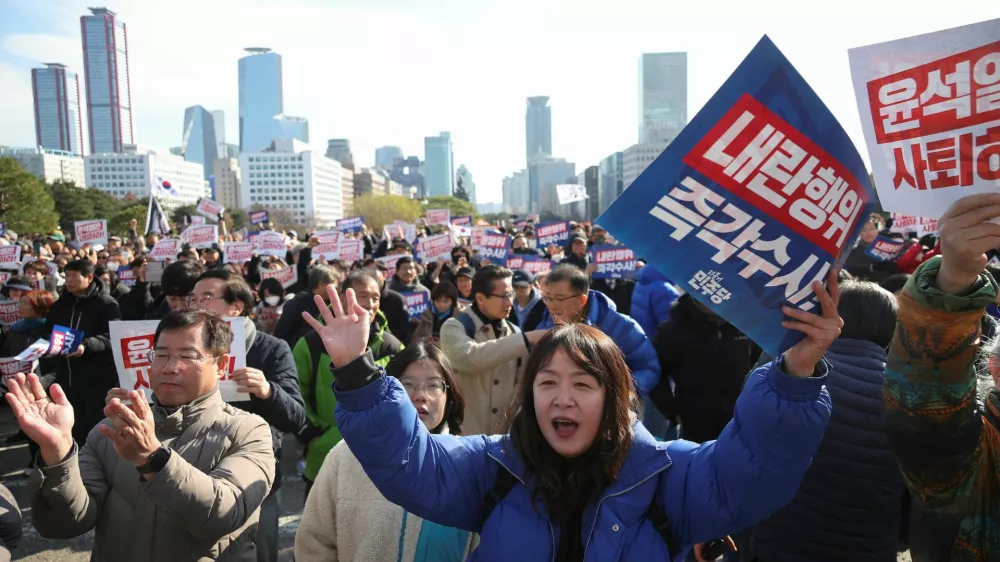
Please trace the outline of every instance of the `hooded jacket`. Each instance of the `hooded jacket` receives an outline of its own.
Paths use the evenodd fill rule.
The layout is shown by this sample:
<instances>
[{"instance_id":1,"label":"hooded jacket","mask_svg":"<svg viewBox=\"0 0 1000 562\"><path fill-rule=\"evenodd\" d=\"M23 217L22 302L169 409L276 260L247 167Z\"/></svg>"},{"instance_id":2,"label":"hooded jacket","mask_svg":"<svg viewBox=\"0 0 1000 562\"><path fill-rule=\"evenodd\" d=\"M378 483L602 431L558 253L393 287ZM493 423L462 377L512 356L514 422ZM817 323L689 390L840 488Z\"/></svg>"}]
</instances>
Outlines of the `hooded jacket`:
<instances>
[{"instance_id":1,"label":"hooded jacket","mask_svg":"<svg viewBox=\"0 0 1000 562\"><path fill-rule=\"evenodd\" d=\"M55 325L67 326L84 332L84 354L80 357L60 357L53 360L58 383L68 388L81 387L86 389L88 395L98 396L102 405L107 391L118 385L118 377L110 345L109 322L121 319L120 309L116 300L104 291L104 283L95 277L86 291L79 297L64 289L59 298L50 309L44 329L46 335L50 335Z\"/></svg>"},{"instance_id":2,"label":"hooded jacket","mask_svg":"<svg viewBox=\"0 0 1000 562\"><path fill-rule=\"evenodd\" d=\"M517 311L518 305L516 301L513 302L510 314L508 320L519 327L524 332L528 332L537 329L544 317L547 308L538 289L532 288L532 298L524 309L523 316L519 316Z\"/></svg>"},{"instance_id":3,"label":"hooded jacket","mask_svg":"<svg viewBox=\"0 0 1000 562\"><path fill-rule=\"evenodd\" d=\"M882 390L886 351L874 342L838 338L824 355L830 367L827 388L835 406L821 444L793 500L786 506L755 528L752 554L768 562L897 562L896 543L901 502L904 488L900 469L883 428Z\"/></svg>"},{"instance_id":4,"label":"hooded jacket","mask_svg":"<svg viewBox=\"0 0 1000 562\"><path fill-rule=\"evenodd\" d=\"M659 325L670 318L670 310L673 305L680 297L679 292L663 274L651 266L647 265L640 270L632 296L631 307L631 316L642 328L645 334L649 336L655 335Z\"/></svg>"},{"instance_id":5,"label":"hooded jacket","mask_svg":"<svg viewBox=\"0 0 1000 562\"><path fill-rule=\"evenodd\" d=\"M667 513L679 553L673 560L681 561L691 545L736 532L773 513L792 498L822 438L832 406L824 386L826 367L821 361L816 377L795 379L783 373L780 360L754 371L738 404L736 417L715 443L702 447L686 441L657 442L639 422L632 426L633 438L618 476L582 514L584 562L611 562L641 560L669 561L668 544L645 515L653 501ZM468 558L472 562L517 562L552 559L560 530L540 504L531 501L535 482L506 436L469 436L431 435L419 420L410 398L397 380L383 375L367 354L336 370L337 424L365 472L387 500L428 521L481 534L479 548ZM483 504L502 468L514 475L518 482L484 520Z\"/></svg>"},{"instance_id":6,"label":"hooded jacket","mask_svg":"<svg viewBox=\"0 0 1000 562\"><path fill-rule=\"evenodd\" d=\"M647 394L658 384L661 368L653 346L637 322L630 317L617 312L611 300L602 293L592 290L588 294L585 323L599 329L614 340L624 355L627 363L632 372L637 390L642 397ZM538 329L547 330L553 328L553 322L548 310L546 310Z\"/></svg>"}]
</instances>

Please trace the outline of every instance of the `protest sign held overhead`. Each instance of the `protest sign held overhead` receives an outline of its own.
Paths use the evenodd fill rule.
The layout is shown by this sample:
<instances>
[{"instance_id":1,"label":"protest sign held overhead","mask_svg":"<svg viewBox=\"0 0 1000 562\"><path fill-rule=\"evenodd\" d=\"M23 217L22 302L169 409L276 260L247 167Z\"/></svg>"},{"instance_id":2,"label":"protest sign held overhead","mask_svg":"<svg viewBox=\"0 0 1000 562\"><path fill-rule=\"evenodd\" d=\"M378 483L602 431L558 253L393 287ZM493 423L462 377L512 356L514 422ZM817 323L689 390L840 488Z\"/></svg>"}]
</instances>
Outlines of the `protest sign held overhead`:
<instances>
[{"instance_id":1,"label":"protest sign held overhead","mask_svg":"<svg viewBox=\"0 0 1000 562\"><path fill-rule=\"evenodd\" d=\"M206 218L203 216L188 216L188 225L202 225L206 224Z\"/></svg>"},{"instance_id":2,"label":"protest sign held overhead","mask_svg":"<svg viewBox=\"0 0 1000 562\"><path fill-rule=\"evenodd\" d=\"M0 325L5 326L9 326L20 320L19 305L19 301L13 300L4 300L0 302Z\"/></svg>"},{"instance_id":3,"label":"protest sign held overhead","mask_svg":"<svg viewBox=\"0 0 1000 562\"><path fill-rule=\"evenodd\" d=\"M350 264L363 258L364 250L364 241L345 238L342 238L339 243L338 251L339 255L338 259L342 260Z\"/></svg>"},{"instance_id":4,"label":"protest sign held overhead","mask_svg":"<svg viewBox=\"0 0 1000 562\"><path fill-rule=\"evenodd\" d=\"M148 400L152 399L151 373L152 367L151 354L153 347L155 332L159 321L152 320L148 321L114 321L109 323L110 340L119 380L120 387L128 391L141 390ZM244 318L225 318L230 326L233 337L229 355L228 367L220 379L219 386L223 400L230 402L250 400L250 394L237 392L237 383L232 380L232 373L236 370L246 367L246 350Z\"/></svg>"},{"instance_id":5,"label":"protest sign held overhead","mask_svg":"<svg viewBox=\"0 0 1000 562\"><path fill-rule=\"evenodd\" d=\"M402 256L394 255L389 256L384 256L375 259L384 265L387 269L386 274L386 279L391 279L395 274L396 268L396 264Z\"/></svg>"},{"instance_id":6,"label":"protest sign held overhead","mask_svg":"<svg viewBox=\"0 0 1000 562\"><path fill-rule=\"evenodd\" d=\"M451 217L450 221L451 225L456 226L463 226L472 227L472 216L470 215Z\"/></svg>"},{"instance_id":7,"label":"protest sign held overhead","mask_svg":"<svg viewBox=\"0 0 1000 562\"><path fill-rule=\"evenodd\" d=\"M328 242L322 242L312 248L312 257L315 259L323 259L329 262L339 259L339 241L336 238L332 241Z\"/></svg>"},{"instance_id":8,"label":"protest sign held overhead","mask_svg":"<svg viewBox=\"0 0 1000 562\"><path fill-rule=\"evenodd\" d=\"M511 246L511 240L506 234L498 233L487 233L480 238L478 247L476 248L479 260L490 260L491 263L497 263L501 264L506 262Z\"/></svg>"},{"instance_id":9,"label":"protest sign held overhead","mask_svg":"<svg viewBox=\"0 0 1000 562\"><path fill-rule=\"evenodd\" d=\"M590 262L597 268L591 275L593 279L605 279L634 278L637 272L635 255L633 251L625 247L617 246L597 246L589 249Z\"/></svg>"},{"instance_id":10,"label":"protest sign held overhead","mask_svg":"<svg viewBox=\"0 0 1000 562\"><path fill-rule=\"evenodd\" d=\"M136 283L135 270L130 266L120 266L115 273L118 279L118 282L129 287L134 287Z\"/></svg>"},{"instance_id":11,"label":"protest sign held overhead","mask_svg":"<svg viewBox=\"0 0 1000 562\"><path fill-rule=\"evenodd\" d=\"M439 258L446 258L450 260L452 246L450 234L442 234L423 238L419 242L417 247L418 253L418 258L423 262L427 263L435 261Z\"/></svg>"},{"instance_id":12,"label":"protest sign held overhead","mask_svg":"<svg viewBox=\"0 0 1000 562\"><path fill-rule=\"evenodd\" d=\"M513 270L522 269L534 275L549 271L553 268L553 261L551 260L529 255L510 255L506 261L505 268Z\"/></svg>"},{"instance_id":13,"label":"protest sign held overhead","mask_svg":"<svg viewBox=\"0 0 1000 562\"><path fill-rule=\"evenodd\" d=\"M75 237L76 241L82 244L88 243L92 245L100 244L104 245L108 244L108 239L107 220L98 220L76 221L74 224Z\"/></svg>"},{"instance_id":14,"label":"protest sign held overhead","mask_svg":"<svg viewBox=\"0 0 1000 562\"><path fill-rule=\"evenodd\" d=\"M248 214L249 221L251 225L255 225L264 224L269 222L269 216L267 211L263 210L257 211L250 211Z\"/></svg>"},{"instance_id":15,"label":"protest sign held overhead","mask_svg":"<svg viewBox=\"0 0 1000 562\"><path fill-rule=\"evenodd\" d=\"M922 236L930 234L936 234L938 231L938 219L933 219L897 213L892 213L892 225L890 229L891 232L904 234L909 232L913 232L918 236Z\"/></svg>"},{"instance_id":16,"label":"protest sign held overhead","mask_svg":"<svg viewBox=\"0 0 1000 562\"><path fill-rule=\"evenodd\" d=\"M208 198L203 198L199 203L196 209L196 211L213 222L218 222L220 216L224 212L225 207L218 203Z\"/></svg>"},{"instance_id":17,"label":"protest sign held overhead","mask_svg":"<svg viewBox=\"0 0 1000 562\"><path fill-rule=\"evenodd\" d=\"M278 280L282 285L286 289L298 282L297 268L293 266L280 269L261 269L261 280L272 278Z\"/></svg>"},{"instance_id":18,"label":"protest sign held overhead","mask_svg":"<svg viewBox=\"0 0 1000 562\"><path fill-rule=\"evenodd\" d=\"M782 304L809 310L818 309L811 285L813 280L825 281L828 271L843 259L869 213L872 197L869 179L862 160L844 130L814 92L768 38L764 37L686 128L597 221L682 288L752 338L773 357L802 338L802 334L782 329Z\"/></svg>"},{"instance_id":19,"label":"protest sign held overhead","mask_svg":"<svg viewBox=\"0 0 1000 562\"><path fill-rule=\"evenodd\" d=\"M557 191L557 196L559 205L564 205L584 200L588 198L585 186L574 184L560 184L555 186Z\"/></svg>"},{"instance_id":20,"label":"protest sign held overhead","mask_svg":"<svg viewBox=\"0 0 1000 562\"><path fill-rule=\"evenodd\" d=\"M209 248L218 242L218 225L197 225L186 228L181 235L181 242L197 249Z\"/></svg>"},{"instance_id":21,"label":"protest sign held overhead","mask_svg":"<svg viewBox=\"0 0 1000 562\"><path fill-rule=\"evenodd\" d=\"M180 239L174 238L166 238L158 241L150 253L150 257L156 261L160 261L175 260L181 249L182 245Z\"/></svg>"},{"instance_id":22,"label":"protest sign held overhead","mask_svg":"<svg viewBox=\"0 0 1000 562\"><path fill-rule=\"evenodd\" d=\"M259 255L267 255L281 258L285 258L288 250L286 237L283 233L271 231L265 231L259 233L254 240L256 251Z\"/></svg>"},{"instance_id":23,"label":"protest sign held overhead","mask_svg":"<svg viewBox=\"0 0 1000 562\"><path fill-rule=\"evenodd\" d=\"M363 215L358 217L353 217L336 220L336 228L342 233L356 233L361 232L364 221Z\"/></svg>"},{"instance_id":24,"label":"protest sign held overhead","mask_svg":"<svg viewBox=\"0 0 1000 562\"><path fill-rule=\"evenodd\" d=\"M537 247L542 248L552 245L565 246L569 240L569 221L561 221L557 222L540 224L535 227L535 234Z\"/></svg>"},{"instance_id":25,"label":"protest sign held overhead","mask_svg":"<svg viewBox=\"0 0 1000 562\"><path fill-rule=\"evenodd\" d=\"M0 268L19 269L20 267L21 245L0 245Z\"/></svg>"},{"instance_id":26,"label":"protest sign held overhead","mask_svg":"<svg viewBox=\"0 0 1000 562\"><path fill-rule=\"evenodd\" d=\"M1000 183L1000 19L989 21L849 50L849 58L855 93L882 210L937 219L959 198L974 194L996 192Z\"/></svg>"},{"instance_id":27,"label":"protest sign held overhead","mask_svg":"<svg viewBox=\"0 0 1000 562\"><path fill-rule=\"evenodd\" d=\"M878 261L894 261L900 256L904 249L905 243L903 240L899 240L883 235L878 235L877 237L867 249L865 253L869 256Z\"/></svg>"},{"instance_id":28,"label":"protest sign held overhead","mask_svg":"<svg viewBox=\"0 0 1000 562\"><path fill-rule=\"evenodd\" d=\"M256 246L250 242L227 242L224 248L223 259L223 263L233 263L240 264L245 263L251 260Z\"/></svg>"},{"instance_id":29,"label":"protest sign held overhead","mask_svg":"<svg viewBox=\"0 0 1000 562\"><path fill-rule=\"evenodd\" d=\"M450 209L429 209L426 214L427 225L450 225Z\"/></svg>"}]
</instances>

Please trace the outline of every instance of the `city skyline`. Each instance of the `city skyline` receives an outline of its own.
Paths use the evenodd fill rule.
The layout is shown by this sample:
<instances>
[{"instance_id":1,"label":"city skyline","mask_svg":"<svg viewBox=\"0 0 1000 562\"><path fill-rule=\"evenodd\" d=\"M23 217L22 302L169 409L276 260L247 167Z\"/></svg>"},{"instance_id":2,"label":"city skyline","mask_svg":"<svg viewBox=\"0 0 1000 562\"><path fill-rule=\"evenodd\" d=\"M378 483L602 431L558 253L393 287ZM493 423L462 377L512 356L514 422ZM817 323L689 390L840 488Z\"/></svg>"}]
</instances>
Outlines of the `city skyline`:
<instances>
[{"instance_id":1,"label":"city skyline","mask_svg":"<svg viewBox=\"0 0 1000 562\"><path fill-rule=\"evenodd\" d=\"M583 169L635 142L637 123L637 60L643 53L688 52L688 118L692 118L764 32L769 34L826 102L860 148L863 141L847 63L848 48L998 17L1000 8L984 1L962 2L963 9L938 12L930 2L886 2L867 6L863 19L845 8L824 16L824 28L845 30L815 42L815 19L790 2L768 1L749 6L733 2L720 21L718 7L669 5L626 0L612 10L559 0L536 5L517 0L503 6L472 6L450 0L415 5L389 0L372 7L357 0L338 2L336 7L306 0L293 5L225 0L209 3L180 2L176 11L153 10L135 0L125 0L106 5L128 24L128 60L135 137L140 144L163 148L180 145L178 126L186 107L201 105L238 115L237 62L247 45L266 45L284 56L285 111L308 118L313 150L330 138L349 138L361 167L373 164L375 147L400 146L405 154L420 154L424 137L446 129L456 138L454 163L464 163L475 172L479 201L500 201L501 178L524 166L524 99L544 93L557 108L551 125L559 145L555 152ZM83 73L80 20L92 3L73 0L39 0L7 7L0 31L0 145L31 146L35 140L30 71L47 62L62 63L72 72ZM362 80L386 60L398 59L403 54L414 63L398 65L378 83ZM317 72L329 52L356 52L333 72ZM225 124L227 138L238 138L238 120L230 117ZM602 41L585 45L572 39L585 35L601 37ZM503 42L513 34L526 37L523 42ZM463 88L448 90L457 75ZM381 39L369 40L374 29ZM724 48L716 39L726 36Z\"/></svg>"}]
</instances>

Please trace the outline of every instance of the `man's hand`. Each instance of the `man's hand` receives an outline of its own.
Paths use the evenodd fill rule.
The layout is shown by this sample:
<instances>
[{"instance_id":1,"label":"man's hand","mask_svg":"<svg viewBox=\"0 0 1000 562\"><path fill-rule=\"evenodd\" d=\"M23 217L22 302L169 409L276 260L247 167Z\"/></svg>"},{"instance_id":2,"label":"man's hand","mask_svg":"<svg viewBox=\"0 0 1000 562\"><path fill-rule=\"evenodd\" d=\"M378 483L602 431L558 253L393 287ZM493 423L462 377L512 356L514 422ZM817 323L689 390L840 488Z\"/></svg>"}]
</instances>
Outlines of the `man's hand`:
<instances>
[{"instance_id":1,"label":"man's hand","mask_svg":"<svg viewBox=\"0 0 1000 562\"><path fill-rule=\"evenodd\" d=\"M98 431L110 440L120 457L136 466L141 466L147 464L149 456L162 446L155 434L155 424L152 413L143 394L138 391L131 391L128 396L131 401L131 407L114 397L104 410L105 415L112 421L113 427L103 423L98 426ZM150 480L150 475L145 475L146 480Z\"/></svg>"},{"instance_id":2,"label":"man's hand","mask_svg":"<svg viewBox=\"0 0 1000 562\"><path fill-rule=\"evenodd\" d=\"M7 382L9 390L5 397L13 411L20 427L29 438L39 445L43 462L49 466L60 463L72 450L73 445L72 432L74 421L73 409L60 385L54 383L50 388L51 398L47 397L36 374L31 374L26 377L22 374L17 374Z\"/></svg>"},{"instance_id":3,"label":"man's hand","mask_svg":"<svg viewBox=\"0 0 1000 562\"><path fill-rule=\"evenodd\" d=\"M129 222L131 228L134 229L137 227L137 219L134 219L134 218L130 220L130 224Z\"/></svg>"},{"instance_id":4,"label":"man's hand","mask_svg":"<svg viewBox=\"0 0 1000 562\"><path fill-rule=\"evenodd\" d=\"M84 355L85 350L83 344L81 344L77 346L77 347L72 353L68 354L67 353L67 357L80 357Z\"/></svg>"},{"instance_id":5,"label":"man's hand","mask_svg":"<svg viewBox=\"0 0 1000 562\"><path fill-rule=\"evenodd\" d=\"M105 401L106 406L111 404L112 399L118 398L121 401L127 400L129 396L129 390L122 388L117 388L117 387L109 390L106 396Z\"/></svg>"},{"instance_id":6,"label":"man's hand","mask_svg":"<svg viewBox=\"0 0 1000 562\"><path fill-rule=\"evenodd\" d=\"M238 386L238 391L252 394L258 398L265 400L271 397L272 393L272 389L263 372L257 369L247 367L239 369L233 372L232 379Z\"/></svg>"},{"instance_id":7,"label":"man's hand","mask_svg":"<svg viewBox=\"0 0 1000 562\"><path fill-rule=\"evenodd\" d=\"M789 375L801 378L807 378L812 376L817 365L831 344L839 337L844 324L838 312L839 288L836 270L830 269L826 288L818 281L813 281L813 288L821 307L821 316L789 306L782 307L783 313L794 320L782 320L782 326L787 329L801 332L807 336L784 353L784 371Z\"/></svg>"},{"instance_id":8,"label":"man's hand","mask_svg":"<svg viewBox=\"0 0 1000 562\"><path fill-rule=\"evenodd\" d=\"M990 193L964 197L955 202L941 218L939 222L942 262L937 278L937 286L944 293L958 295L966 293L974 285L987 263L986 251L1000 247L1000 225L989 221L1000 217L1000 193Z\"/></svg>"}]
</instances>

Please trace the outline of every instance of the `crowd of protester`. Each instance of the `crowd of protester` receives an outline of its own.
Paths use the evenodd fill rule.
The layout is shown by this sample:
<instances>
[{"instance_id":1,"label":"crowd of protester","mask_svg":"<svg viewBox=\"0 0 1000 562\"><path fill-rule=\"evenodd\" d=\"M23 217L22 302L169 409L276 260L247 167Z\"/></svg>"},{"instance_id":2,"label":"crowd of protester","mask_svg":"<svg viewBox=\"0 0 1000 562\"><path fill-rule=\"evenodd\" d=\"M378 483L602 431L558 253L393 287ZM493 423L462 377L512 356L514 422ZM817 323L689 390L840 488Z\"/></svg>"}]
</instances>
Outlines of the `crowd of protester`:
<instances>
[{"instance_id":1,"label":"crowd of protester","mask_svg":"<svg viewBox=\"0 0 1000 562\"><path fill-rule=\"evenodd\" d=\"M618 243L599 225L570 223L566 245L538 246L532 221L494 226L510 238L512 255L550 258L553 269L535 274L482 259L466 238L455 237L450 258L422 262L414 251L417 240L440 231L420 224L415 241L387 231L344 234L362 241L365 255L353 263L312 257L320 237L288 231L286 255L226 264L224 247L242 235L224 233L211 248L185 248L164 263L150 258L158 234L110 237L106 245L77 244L60 231L25 236L6 230L0 243L21 245L22 267L8 272L1 296L18 304L18 318L3 327L0 358L11 358L63 325L85 334L70 354L40 359L31 372L4 376L3 390L22 430L8 441L28 441L32 524L44 538L69 539L94 530L94 560L278 560L278 499L283 479L303 478L306 498L294 546L296 561L714 560L723 555L728 562L891 561L906 547L915 562L1000 560L1000 343L995 342L999 271L989 261L1000 246L1000 194L961 199L941 218L938 236L919 239L891 232L881 215L869 218L842 269L814 287L821 308L810 313L786 307L783 327L803 334L801 342L771 358L751 339L661 272L639 260L634 275L597 279L587 248ZM158 320L150 362L151 403L136 389L121 388L112 350L112 321ZM230 375L249 400L226 403L217 384L228 368L233 332L224 318L243 323L247 364ZM0 544L13 551L21 534L17 503L0 493ZM305 448L298 472L279 472L283 436L292 435ZM882 262L866 251L880 233L906 241L899 257ZM287 286L261 272L289 267L297 274ZM420 294L427 309L411 317L406 298Z\"/></svg>"}]
</instances>

